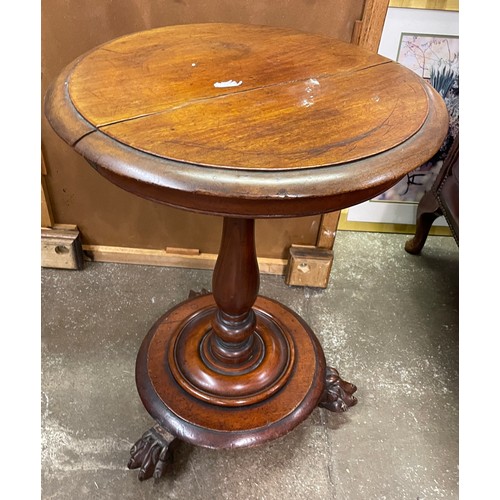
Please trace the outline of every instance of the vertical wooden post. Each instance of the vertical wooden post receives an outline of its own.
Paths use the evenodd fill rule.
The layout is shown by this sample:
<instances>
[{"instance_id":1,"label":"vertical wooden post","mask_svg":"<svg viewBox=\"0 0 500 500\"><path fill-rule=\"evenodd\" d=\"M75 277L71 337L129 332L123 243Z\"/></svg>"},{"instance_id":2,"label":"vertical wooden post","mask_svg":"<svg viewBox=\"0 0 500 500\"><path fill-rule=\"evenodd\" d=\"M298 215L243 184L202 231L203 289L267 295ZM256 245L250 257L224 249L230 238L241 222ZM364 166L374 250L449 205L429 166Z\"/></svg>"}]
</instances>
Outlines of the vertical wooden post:
<instances>
[{"instance_id":1,"label":"vertical wooden post","mask_svg":"<svg viewBox=\"0 0 500 500\"><path fill-rule=\"evenodd\" d=\"M48 196L46 183L45 178L47 174L46 166L45 166L43 154L41 156L41 227L52 227L54 223L52 211L49 198Z\"/></svg>"},{"instance_id":2,"label":"vertical wooden post","mask_svg":"<svg viewBox=\"0 0 500 500\"><path fill-rule=\"evenodd\" d=\"M355 22L351 42L367 49L373 52L377 52L378 50L389 3L389 0L366 0L364 7L362 19Z\"/></svg>"},{"instance_id":3,"label":"vertical wooden post","mask_svg":"<svg viewBox=\"0 0 500 500\"><path fill-rule=\"evenodd\" d=\"M252 307L257 297L260 281L255 245L254 228L254 219L234 218L226 217L224 220L221 245L213 276L212 288L214 297L218 310L212 322L212 326L215 334L212 338L212 352L222 363L237 364L245 362L252 356L255 338L254 332L256 323L256 319Z\"/></svg>"}]
</instances>

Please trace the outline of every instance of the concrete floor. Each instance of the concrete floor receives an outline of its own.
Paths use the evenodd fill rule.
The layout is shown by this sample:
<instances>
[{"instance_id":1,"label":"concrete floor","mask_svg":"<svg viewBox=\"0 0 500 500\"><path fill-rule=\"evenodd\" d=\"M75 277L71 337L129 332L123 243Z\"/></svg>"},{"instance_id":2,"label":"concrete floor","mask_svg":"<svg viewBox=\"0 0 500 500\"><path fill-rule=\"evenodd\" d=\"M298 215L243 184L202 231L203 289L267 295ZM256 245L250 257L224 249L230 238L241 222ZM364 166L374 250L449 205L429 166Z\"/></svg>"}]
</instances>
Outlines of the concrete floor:
<instances>
[{"instance_id":1,"label":"concrete floor","mask_svg":"<svg viewBox=\"0 0 500 500\"><path fill-rule=\"evenodd\" d=\"M165 310L187 297L189 289L211 288L211 272L195 270L129 265L87 263L83 272L42 269L42 499L133 499L140 498L262 500L286 499L393 500L458 499L458 248L451 237L429 237L421 256L411 256L403 250L407 235L340 232L335 245L335 258L329 287L325 290L286 287L282 276L261 276L261 294L277 299L302 315L316 333L323 346L327 361L358 387L359 404L344 414L334 414L318 407L307 420L285 437L253 449L215 451L184 445L177 454L173 473L159 482L138 482L137 472L126 469L130 447L153 422L141 404L135 388L134 371L136 352L149 327Z\"/></svg>"}]
</instances>

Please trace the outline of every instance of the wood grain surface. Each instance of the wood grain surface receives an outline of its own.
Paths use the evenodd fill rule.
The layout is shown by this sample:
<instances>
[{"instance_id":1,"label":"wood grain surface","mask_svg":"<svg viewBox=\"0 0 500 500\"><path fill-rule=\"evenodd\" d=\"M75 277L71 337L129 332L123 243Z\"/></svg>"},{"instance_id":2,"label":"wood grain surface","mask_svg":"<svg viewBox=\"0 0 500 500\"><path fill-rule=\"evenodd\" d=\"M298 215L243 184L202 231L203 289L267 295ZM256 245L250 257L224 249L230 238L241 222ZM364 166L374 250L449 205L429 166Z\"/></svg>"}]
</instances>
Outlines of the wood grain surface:
<instances>
[{"instance_id":1,"label":"wood grain surface","mask_svg":"<svg viewBox=\"0 0 500 500\"><path fill-rule=\"evenodd\" d=\"M46 113L54 128L102 174L121 187L146 198L195 211L214 214L259 217L309 215L336 210L364 201L382 192L414 168L425 162L440 147L448 126L447 112L441 98L427 83L405 67L362 48L321 35L307 34L290 29L232 24L201 24L172 26L126 36L103 45L73 62L60 76L47 95Z\"/></svg>"},{"instance_id":2,"label":"wood grain surface","mask_svg":"<svg viewBox=\"0 0 500 500\"><path fill-rule=\"evenodd\" d=\"M94 126L119 142L151 154L183 162L232 168L273 169L304 168L342 163L372 155L400 144L420 128L428 112L427 96L417 76L383 57L336 40L289 30L237 25L198 25L193 27L167 28L121 38L94 51L78 64L71 75L69 89L70 98L81 115Z\"/></svg>"},{"instance_id":3,"label":"wood grain surface","mask_svg":"<svg viewBox=\"0 0 500 500\"><path fill-rule=\"evenodd\" d=\"M138 355L136 367L136 378L139 394L146 409L164 428L184 441L200 446L212 448L226 448L251 447L286 434L307 418L318 404L324 390L326 365L324 355L317 339L311 330L299 316L274 300L259 296L255 304L258 325L257 331L276 329L282 332L293 343L294 355L291 360L291 369L284 371L286 387L272 394L266 399L255 404L236 406L213 404L185 392L177 382L170 364L165 362L165 347L172 353L177 338L183 334L182 330L187 321L199 323L199 330L208 329L210 310L215 310L216 306L212 295L204 295L184 302L173 308L158 320L143 341ZM255 377L250 373L245 376L235 378L235 383L244 380L255 382Z\"/></svg>"}]
</instances>

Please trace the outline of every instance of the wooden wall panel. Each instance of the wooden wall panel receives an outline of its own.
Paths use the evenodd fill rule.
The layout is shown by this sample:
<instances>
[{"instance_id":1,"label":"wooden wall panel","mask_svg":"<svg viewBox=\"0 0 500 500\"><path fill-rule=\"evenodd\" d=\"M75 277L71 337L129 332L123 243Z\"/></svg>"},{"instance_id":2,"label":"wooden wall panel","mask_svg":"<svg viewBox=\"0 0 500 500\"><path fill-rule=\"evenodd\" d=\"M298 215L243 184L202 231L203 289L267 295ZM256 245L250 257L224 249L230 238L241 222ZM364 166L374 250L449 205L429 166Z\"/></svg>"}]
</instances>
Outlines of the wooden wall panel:
<instances>
[{"instance_id":1,"label":"wooden wall panel","mask_svg":"<svg viewBox=\"0 0 500 500\"><path fill-rule=\"evenodd\" d=\"M110 39L133 32L171 24L199 22L244 22L292 27L306 31L328 34L350 42L355 22L362 18L364 0L232 0L88 0L84 2L76 0L43 0L42 5L42 95L64 66L81 54ZM77 224L84 244L92 244L144 248L184 247L197 248L203 252L214 253L218 251L221 223L219 218L186 212L149 202L121 190L101 177L77 154L57 137L42 117L42 146L47 169L46 178L55 222ZM285 258L291 243L315 245L320 221L318 216L298 219L272 220L257 224L257 243L259 256Z\"/></svg>"}]
</instances>

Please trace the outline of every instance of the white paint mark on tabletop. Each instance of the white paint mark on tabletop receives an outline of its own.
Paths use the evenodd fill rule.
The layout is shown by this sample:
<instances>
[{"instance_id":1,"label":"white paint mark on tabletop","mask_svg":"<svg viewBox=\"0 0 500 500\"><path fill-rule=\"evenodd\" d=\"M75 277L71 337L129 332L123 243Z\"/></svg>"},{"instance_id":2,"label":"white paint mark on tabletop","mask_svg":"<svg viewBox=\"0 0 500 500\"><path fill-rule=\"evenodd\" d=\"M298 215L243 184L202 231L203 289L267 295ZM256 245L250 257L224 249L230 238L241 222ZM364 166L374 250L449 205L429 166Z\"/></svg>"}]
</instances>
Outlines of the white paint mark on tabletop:
<instances>
[{"instance_id":1,"label":"white paint mark on tabletop","mask_svg":"<svg viewBox=\"0 0 500 500\"><path fill-rule=\"evenodd\" d=\"M237 82L233 80L227 80L229 81L220 82L216 82L213 84L215 88L223 88L236 87L240 86L243 82L241 81Z\"/></svg>"}]
</instances>

